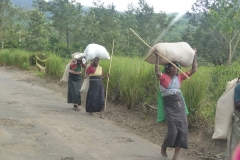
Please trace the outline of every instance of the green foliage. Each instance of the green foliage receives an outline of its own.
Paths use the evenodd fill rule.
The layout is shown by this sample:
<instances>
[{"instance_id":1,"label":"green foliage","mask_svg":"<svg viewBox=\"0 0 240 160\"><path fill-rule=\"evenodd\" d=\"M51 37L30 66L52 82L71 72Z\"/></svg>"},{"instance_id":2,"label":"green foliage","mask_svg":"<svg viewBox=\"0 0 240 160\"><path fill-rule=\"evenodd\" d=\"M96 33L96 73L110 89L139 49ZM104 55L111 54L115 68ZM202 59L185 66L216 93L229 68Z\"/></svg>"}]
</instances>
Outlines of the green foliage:
<instances>
[{"instance_id":1,"label":"green foliage","mask_svg":"<svg viewBox=\"0 0 240 160\"><path fill-rule=\"evenodd\" d=\"M204 122L208 122L210 118L211 123L212 122L214 115L216 101L211 101L213 100L212 98L213 94L211 91L213 90L209 90L210 87L212 82L211 78L212 68L206 67L200 67L197 71L197 72L193 74L190 78L190 79L183 81L182 87L182 91L189 111L189 123L192 125L203 125L200 123L202 119Z\"/></svg>"},{"instance_id":2,"label":"green foliage","mask_svg":"<svg viewBox=\"0 0 240 160\"><path fill-rule=\"evenodd\" d=\"M48 58L46 64L46 75L56 78L60 78L63 74L63 73L65 66L64 64L63 66L63 61L60 57L55 55L56 54L51 54Z\"/></svg>"},{"instance_id":3,"label":"green foliage","mask_svg":"<svg viewBox=\"0 0 240 160\"><path fill-rule=\"evenodd\" d=\"M142 58L131 58L115 56L114 55L111 70L111 74L109 84L109 91L110 99L126 104L130 108L138 106L139 108L145 102L149 104L156 104L156 99L154 98L156 95L155 91L156 89L156 78L154 77L152 65L148 64L149 63L144 62ZM101 61L100 64L104 69L104 73L108 73L109 61Z\"/></svg>"},{"instance_id":4,"label":"green foliage","mask_svg":"<svg viewBox=\"0 0 240 160\"><path fill-rule=\"evenodd\" d=\"M214 99L218 99L221 95L225 89L226 85L226 82L231 81L231 80L240 76L240 72L239 70L240 64L236 62L235 63L226 67L227 66L220 66L214 67L212 74L212 85L210 89L212 90L214 95Z\"/></svg>"},{"instance_id":5,"label":"green foliage","mask_svg":"<svg viewBox=\"0 0 240 160\"><path fill-rule=\"evenodd\" d=\"M238 45L240 40L239 30L240 18L239 4L237 0L223 0L219 1L205 0L197 0L193 7L193 11L182 17L175 23L176 14L154 13L153 7L149 6L145 0L139 0L138 6L129 5L127 11L123 13L117 12L113 4L106 7L102 5L101 1L97 1L94 8L90 8L88 12L83 13L81 4L73 1L63 0L51 0L47 2L44 0L34 0L36 9L31 11L21 10L12 6L9 0L1 0L0 5L0 39L3 45L2 47L24 49L41 52L48 51L55 53L50 56L46 64L46 72L44 74L58 78L62 76L65 66L72 53L77 52L83 52L86 46L91 43L97 43L106 47L109 52L112 48L112 41L115 40L115 44L113 61L109 86L109 98L114 101L126 104L129 108L136 107L140 108L143 103L147 103L151 105L157 104L157 91L158 83L154 75L152 66L144 62L143 58L150 49L140 41L128 28L131 28L145 41L150 45L161 42L167 42L186 41L192 46L197 48L199 57L199 64L204 65L190 79L185 81L182 88L190 114L190 124L201 124L208 121L213 122L215 111L216 102L221 95L225 88L226 82L239 76L238 70L239 66L236 62L228 66L222 64L231 64L231 59L240 58L240 49ZM0 53L0 65L12 65L28 70L30 65L35 65L36 59L33 58L37 53L30 53L19 50L2 50ZM104 68L105 73L108 73L109 61L101 61L101 64ZM211 67L214 65L218 67Z\"/></svg>"},{"instance_id":6,"label":"green foliage","mask_svg":"<svg viewBox=\"0 0 240 160\"><path fill-rule=\"evenodd\" d=\"M38 70L35 72L35 75L39 77L44 78L44 77L46 74L46 72L42 72Z\"/></svg>"},{"instance_id":7,"label":"green foliage","mask_svg":"<svg viewBox=\"0 0 240 160\"><path fill-rule=\"evenodd\" d=\"M33 6L35 9L31 11L21 10L17 8L13 8L9 0L5 0L0 3L4 6L0 15L0 28L4 28L0 32L0 36L6 48L18 48L27 49L33 51L50 51L56 53L62 57L67 57L72 52L83 52L86 46L91 43L97 43L103 45L109 50L112 48L112 41L115 40L115 51L117 55L137 56L144 57L149 49L128 29L131 28L146 42L151 46L160 42L167 42L186 41L192 46L196 48L203 61L207 61L205 64L213 63L215 65L230 64L231 60L239 57L240 48L238 46L240 40L239 31L240 22L239 19L239 4L237 0L225 0L219 1L197 0L193 7L193 11L179 18L179 14L154 13L154 8L148 4L146 0L139 0L138 5L129 4L128 9L124 12L116 12L114 4L104 6L101 1L96 1L94 6L84 13L83 6L79 3L74 1L58 0L52 0L48 1L40 0L34 0Z\"/></svg>"},{"instance_id":8,"label":"green foliage","mask_svg":"<svg viewBox=\"0 0 240 160\"><path fill-rule=\"evenodd\" d=\"M118 56L112 56L113 59L110 72L108 95L109 100L126 105L130 109L132 108L144 111L143 104L148 104L152 106L157 106L157 92L159 83L155 76L153 65L150 64L144 61L144 59L135 57L133 58ZM182 90L189 112L189 126L209 126L213 125L214 121L216 104L225 89L227 82L239 77L240 73L238 69L240 68L239 63L235 62L228 66L206 67L202 66L198 68L197 72L188 79L182 82ZM36 53L31 53L20 50L5 50L0 51L0 65L12 65L27 70L29 69L31 57L40 54ZM50 54L47 57L46 68L46 72L36 72L37 75L42 77L46 75L59 79L61 78L65 70L65 66L69 61L69 59L64 59L54 54ZM100 64L103 68L105 76L109 71L110 61L105 60L101 60ZM106 87L107 78L103 81ZM183 68L184 72L189 69Z\"/></svg>"},{"instance_id":9,"label":"green foliage","mask_svg":"<svg viewBox=\"0 0 240 160\"><path fill-rule=\"evenodd\" d=\"M51 16L50 17L52 24L58 31L59 35L60 43L64 43L65 42L67 47L69 47L71 32L72 32L75 25L79 26L79 20L80 22L82 16L81 11L82 13L81 8L82 8L81 4L73 1L71 2L64 0L51 0L47 2L41 1L43 0L39 0L37 1L36 1L39 6L39 8L40 10L50 12Z\"/></svg>"},{"instance_id":10,"label":"green foliage","mask_svg":"<svg viewBox=\"0 0 240 160\"><path fill-rule=\"evenodd\" d=\"M217 102L225 90L227 82L239 77L240 73L238 68L240 67L239 63L235 62L232 65L228 66L206 67L200 67L196 73L192 76L190 80L184 80L182 88L185 99L190 112L189 117L190 124L195 125L211 125L214 123L215 111ZM212 122L208 124L207 122Z\"/></svg>"},{"instance_id":11,"label":"green foliage","mask_svg":"<svg viewBox=\"0 0 240 160\"><path fill-rule=\"evenodd\" d=\"M61 44L57 44L59 45L56 45L55 49L54 49L56 54L61 57L66 58L70 58L71 53L72 53L71 49L66 46L67 45Z\"/></svg>"},{"instance_id":12,"label":"green foliage","mask_svg":"<svg viewBox=\"0 0 240 160\"><path fill-rule=\"evenodd\" d=\"M48 41L48 33L46 23L46 18L44 14L41 11L37 10L32 10L28 12L28 19L29 17L28 24L28 35L26 38L26 44L25 44L28 50L31 51L35 52L38 51L46 51L48 46L47 47Z\"/></svg>"},{"instance_id":13,"label":"green foliage","mask_svg":"<svg viewBox=\"0 0 240 160\"><path fill-rule=\"evenodd\" d=\"M240 40L240 36L239 32L240 28L239 25L240 21L239 1L235 0L226 0L216 1L202 0L198 0L193 7L193 13L189 13L190 17L190 24L196 27L196 31L191 33L193 38L196 42L196 48L198 48L198 52L201 53L204 58L216 65L228 64L229 65L234 57L237 57L240 51L238 45Z\"/></svg>"},{"instance_id":14,"label":"green foliage","mask_svg":"<svg viewBox=\"0 0 240 160\"><path fill-rule=\"evenodd\" d=\"M4 43L12 40L12 36L11 38L10 33L12 30L13 26L15 22L15 20L18 16L17 9L12 6L10 0L1 0L0 3L0 40L2 43L2 47L0 48L4 48Z\"/></svg>"},{"instance_id":15,"label":"green foliage","mask_svg":"<svg viewBox=\"0 0 240 160\"><path fill-rule=\"evenodd\" d=\"M30 67L29 61L29 57L30 53L20 50L4 50L0 51L0 64L3 65L10 65L18 67L22 69L29 70L29 65Z\"/></svg>"}]
</instances>

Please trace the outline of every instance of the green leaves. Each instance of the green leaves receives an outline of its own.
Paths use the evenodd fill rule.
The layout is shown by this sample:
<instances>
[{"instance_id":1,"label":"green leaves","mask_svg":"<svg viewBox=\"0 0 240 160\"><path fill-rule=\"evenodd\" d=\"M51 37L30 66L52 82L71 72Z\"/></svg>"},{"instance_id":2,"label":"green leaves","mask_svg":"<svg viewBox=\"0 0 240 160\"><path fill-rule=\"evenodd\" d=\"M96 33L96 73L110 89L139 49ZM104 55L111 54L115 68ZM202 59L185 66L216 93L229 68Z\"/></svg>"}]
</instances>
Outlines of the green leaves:
<instances>
[{"instance_id":1,"label":"green leaves","mask_svg":"<svg viewBox=\"0 0 240 160\"><path fill-rule=\"evenodd\" d=\"M195 12L194 15L192 13L192 19L198 16L198 18L194 25L198 28L197 29L194 37L197 39L200 50L199 50L207 60L212 62L216 65L221 64L231 64L232 59L236 52L239 52L236 47L239 43L240 19L239 15L240 15L239 7L240 7L238 0L219 0L215 1L211 0L198 0L195 4L193 8ZM200 11L204 11L203 13L197 13Z\"/></svg>"},{"instance_id":2,"label":"green leaves","mask_svg":"<svg viewBox=\"0 0 240 160\"><path fill-rule=\"evenodd\" d=\"M37 9L35 10L30 10L27 15L28 15L28 21L27 19L28 25L28 33L26 37L26 45L28 50L33 51L46 51L48 47L48 37L47 24L47 20L45 16L42 12Z\"/></svg>"}]
</instances>

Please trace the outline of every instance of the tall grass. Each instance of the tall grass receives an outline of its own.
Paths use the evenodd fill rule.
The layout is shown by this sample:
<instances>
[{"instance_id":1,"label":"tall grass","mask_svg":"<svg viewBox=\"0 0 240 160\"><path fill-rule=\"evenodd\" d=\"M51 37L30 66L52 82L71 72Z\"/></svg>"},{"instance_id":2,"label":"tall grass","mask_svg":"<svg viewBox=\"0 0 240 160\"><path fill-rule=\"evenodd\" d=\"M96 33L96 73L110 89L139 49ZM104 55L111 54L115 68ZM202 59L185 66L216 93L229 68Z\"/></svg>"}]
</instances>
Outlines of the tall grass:
<instances>
[{"instance_id":1,"label":"tall grass","mask_svg":"<svg viewBox=\"0 0 240 160\"><path fill-rule=\"evenodd\" d=\"M143 59L135 57L134 58L120 57L114 56L112 61L111 74L109 84L109 94L111 99L126 104L128 108L136 107L140 107L144 102L151 104L156 104L156 79L154 73L153 66L143 61ZM100 65L104 67L104 72L108 72L109 68L109 62L105 60L101 60Z\"/></svg>"},{"instance_id":2,"label":"tall grass","mask_svg":"<svg viewBox=\"0 0 240 160\"><path fill-rule=\"evenodd\" d=\"M202 66L198 70L190 79L183 82L183 88L182 86L183 93L186 99L185 99L190 112L189 116L190 124L199 125L212 125L214 122L216 108L217 102L225 90L227 82L239 77L240 73L238 69L240 67L239 63L236 62L231 65L227 66L207 67Z\"/></svg>"},{"instance_id":3,"label":"tall grass","mask_svg":"<svg viewBox=\"0 0 240 160\"><path fill-rule=\"evenodd\" d=\"M29 70L30 65L29 62L29 57L31 53L21 50L1 50L0 53L0 65L11 65L17 67L18 67L25 70Z\"/></svg>"},{"instance_id":4,"label":"tall grass","mask_svg":"<svg viewBox=\"0 0 240 160\"><path fill-rule=\"evenodd\" d=\"M182 90L189 112L189 118L190 124L195 125L200 123L198 122L206 122L210 121L213 122L212 116L213 118L216 104L215 101L211 101L213 95L209 88L211 85L211 78L212 68L204 67L199 67L198 71L191 76L190 79L184 80L182 86ZM204 124L199 124L202 125Z\"/></svg>"},{"instance_id":5,"label":"tall grass","mask_svg":"<svg viewBox=\"0 0 240 160\"><path fill-rule=\"evenodd\" d=\"M153 106L157 107L157 92L159 81L156 79L154 71L154 66L144 61L144 59L136 57L128 58L130 57L113 56L108 93L109 99L117 103L125 104L129 109L134 107L140 110L144 108L141 107L146 103ZM190 125L213 125L217 101L224 91L227 83L229 81L240 76L239 70L240 64L238 63L233 63L232 65L228 66L207 67L203 66L199 67L197 72L187 80L183 81L182 90L186 103L190 113L189 116L189 121ZM11 65L28 70L29 68L29 57L35 54L19 50L0 50L0 65ZM52 53L47 55L46 70L46 75L59 79L62 77L66 65L69 61L69 59L64 59ZM105 74L107 74L109 70L110 60L101 60L100 64L103 68ZM104 82L106 86L106 78Z\"/></svg>"},{"instance_id":6,"label":"tall grass","mask_svg":"<svg viewBox=\"0 0 240 160\"><path fill-rule=\"evenodd\" d=\"M231 80L240 76L240 70L239 72L240 64L236 62L235 61L232 65L226 66L219 66L215 67L212 73L212 84L211 89L214 95L214 99L216 99L221 96L221 95L225 89L226 85L226 82L231 81Z\"/></svg>"},{"instance_id":7,"label":"tall grass","mask_svg":"<svg viewBox=\"0 0 240 160\"><path fill-rule=\"evenodd\" d=\"M65 61L67 61L54 54L49 54L51 55L47 58L46 67L46 75L59 79L63 74L63 72L65 69Z\"/></svg>"}]
</instances>

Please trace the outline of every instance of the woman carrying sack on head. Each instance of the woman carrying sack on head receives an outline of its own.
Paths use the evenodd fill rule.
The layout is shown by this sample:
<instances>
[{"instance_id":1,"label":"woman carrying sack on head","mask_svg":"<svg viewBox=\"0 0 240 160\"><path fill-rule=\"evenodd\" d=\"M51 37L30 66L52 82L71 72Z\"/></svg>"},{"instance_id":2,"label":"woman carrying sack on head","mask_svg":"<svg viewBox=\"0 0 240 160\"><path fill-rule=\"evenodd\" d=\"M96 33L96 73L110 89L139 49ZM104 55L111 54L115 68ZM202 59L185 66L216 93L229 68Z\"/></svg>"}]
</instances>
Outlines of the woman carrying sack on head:
<instances>
[{"instance_id":1,"label":"woman carrying sack on head","mask_svg":"<svg viewBox=\"0 0 240 160\"><path fill-rule=\"evenodd\" d=\"M89 76L89 88L87 93L86 104L86 112L90 112L88 113L92 114L92 112L100 112L100 118L104 119L103 114L103 112L105 103L105 99L104 88L102 80L104 78L103 75L102 67L100 66L99 65L99 58L97 57L96 56L93 60L91 65L87 68L86 72L86 76ZM107 78L109 75L110 74L107 74Z\"/></svg>"},{"instance_id":2,"label":"woman carrying sack on head","mask_svg":"<svg viewBox=\"0 0 240 160\"><path fill-rule=\"evenodd\" d=\"M82 105L81 104L81 95L79 89L80 91L81 86L81 82L82 78L81 75L81 71L82 67L85 67L84 62L83 64L82 59L75 59L70 63L70 67L68 81L68 94L67 101L68 103L72 103L74 104L73 108L75 111L79 111L80 110L78 106Z\"/></svg>"},{"instance_id":3,"label":"woman carrying sack on head","mask_svg":"<svg viewBox=\"0 0 240 160\"><path fill-rule=\"evenodd\" d=\"M175 148L174 156L173 156L172 160L178 160L178 154L181 148L188 149L188 125L184 102L180 89L181 87L181 82L187 78L184 74L178 74L178 69L170 63L165 66L165 73L159 73L159 57L158 52L156 49L154 52L156 56L155 73L160 82L160 91L162 95L163 99L165 119L168 129L163 143L161 147L161 152L162 156L167 157L167 153L166 151L167 147ZM192 69L184 73L188 76L191 76L197 69L197 62L196 49L195 54L192 66ZM177 66L180 65L177 63L173 63Z\"/></svg>"}]
</instances>

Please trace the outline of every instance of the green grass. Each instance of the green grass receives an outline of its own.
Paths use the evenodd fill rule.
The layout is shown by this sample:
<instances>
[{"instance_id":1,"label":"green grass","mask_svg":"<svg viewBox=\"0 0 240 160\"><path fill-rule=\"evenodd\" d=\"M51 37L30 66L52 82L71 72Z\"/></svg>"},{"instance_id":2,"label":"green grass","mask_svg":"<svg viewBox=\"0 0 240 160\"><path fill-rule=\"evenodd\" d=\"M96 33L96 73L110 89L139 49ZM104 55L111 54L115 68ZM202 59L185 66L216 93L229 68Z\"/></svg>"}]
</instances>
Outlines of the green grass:
<instances>
[{"instance_id":1,"label":"green grass","mask_svg":"<svg viewBox=\"0 0 240 160\"><path fill-rule=\"evenodd\" d=\"M111 74L109 80L109 89L108 93L110 98L115 101L126 104L129 108L140 106L145 102L152 104L156 104L155 96L157 95L155 91L156 91L156 87L157 83L154 73L153 66L143 61L143 59L139 58L117 57L114 56L112 61ZM110 61L103 60L99 62L103 69L106 74L109 70Z\"/></svg>"},{"instance_id":2,"label":"green grass","mask_svg":"<svg viewBox=\"0 0 240 160\"><path fill-rule=\"evenodd\" d=\"M59 79L61 78L65 69L66 64L64 64L65 60L54 54L52 54L47 58L46 67L46 75Z\"/></svg>"},{"instance_id":3,"label":"green grass","mask_svg":"<svg viewBox=\"0 0 240 160\"><path fill-rule=\"evenodd\" d=\"M12 50L14 51L8 50L1 50L0 53L0 64L3 65L11 65L17 67L18 67L25 70L29 70L30 65L29 62L29 57L30 53L28 52L27 52L20 50Z\"/></svg>"},{"instance_id":4,"label":"green grass","mask_svg":"<svg viewBox=\"0 0 240 160\"><path fill-rule=\"evenodd\" d=\"M111 68L111 72L109 80L108 99L114 102L123 104L130 109L132 108L144 111L143 105L147 103L148 104L157 107L157 92L159 81L156 79L153 65L145 62L143 58L134 57L134 58L118 56L113 56L113 59ZM238 69L240 68L240 64L236 62L229 66L206 67L204 66L199 67L197 72L188 79L182 82L182 90L189 112L189 124L194 126L199 125L204 126L213 125L214 122L215 112L217 101L224 91L227 82L240 76ZM34 55L38 55L40 53L31 53L20 50L0 50L0 65L10 65L18 67L25 70L30 70L30 65L35 63L29 61L33 59ZM66 64L69 62L69 59L64 59L52 53L46 55L47 59L46 66L46 71L44 72L35 71L37 76L44 77L45 75L53 77L60 80L64 72ZM100 64L103 68L105 75L109 72L110 60L101 60ZM107 78L103 81L106 87ZM186 71L188 69L185 68L182 70Z\"/></svg>"}]
</instances>

